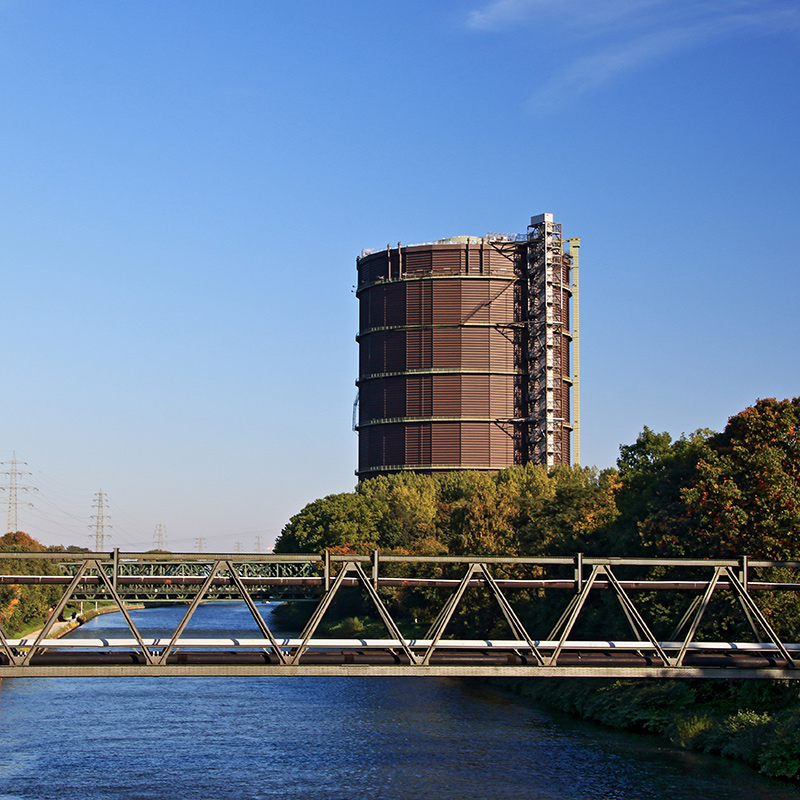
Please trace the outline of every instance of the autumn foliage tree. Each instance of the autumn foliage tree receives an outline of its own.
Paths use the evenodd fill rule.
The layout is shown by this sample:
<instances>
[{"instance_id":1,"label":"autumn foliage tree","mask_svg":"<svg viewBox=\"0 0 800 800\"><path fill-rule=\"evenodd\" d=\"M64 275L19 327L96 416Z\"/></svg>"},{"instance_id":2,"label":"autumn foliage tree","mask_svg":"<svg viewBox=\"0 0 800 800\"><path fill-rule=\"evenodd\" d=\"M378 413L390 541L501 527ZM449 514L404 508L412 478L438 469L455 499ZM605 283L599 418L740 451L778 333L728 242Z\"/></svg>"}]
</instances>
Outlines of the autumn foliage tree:
<instances>
[{"instance_id":1,"label":"autumn foliage tree","mask_svg":"<svg viewBox=\"0 0 800 800\"><path fill-rule=\"evenodd\" d=\"M60 595L59 586L35 586L16 584L2 584L0 588L0 623L8 634L15 634L45 619L50 608L57 602ZM40 575L57 574L58 569L47 560L35 560L14 558L13 553L32 552L44 552L48 549L27 534L19 531L0 536L0 574L36 574Z\"/></svg>"},{"instance_id":2,"label":"autumn foliage tree","mask_svg":"<svg viewBox=\"0 0 800 800\"><path fill-rule=\"evenodd\" d=\"M724 431L708 440L708 451L698 463L695 481L681 493L696 535L693 548L698 554L721 557L743 554L765 559L780 560L800 560L800 397L789 400L766 399L730 418Z\"/></svg>"}]
</instances>

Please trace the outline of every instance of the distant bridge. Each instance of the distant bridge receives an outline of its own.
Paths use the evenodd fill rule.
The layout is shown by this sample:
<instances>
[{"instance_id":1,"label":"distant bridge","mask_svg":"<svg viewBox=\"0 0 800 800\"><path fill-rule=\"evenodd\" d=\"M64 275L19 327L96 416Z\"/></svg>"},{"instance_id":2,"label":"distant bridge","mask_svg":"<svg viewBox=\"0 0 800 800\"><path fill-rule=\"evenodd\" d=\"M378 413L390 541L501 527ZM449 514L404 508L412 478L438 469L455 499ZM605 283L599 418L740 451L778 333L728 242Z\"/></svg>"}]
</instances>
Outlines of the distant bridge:
<instances>
[{"instance_id":1,"label":"distant bridge","mask_svg":"<svg viewBox=\"0 0 800 800\"><path fill-rule=\"evenodd\" d=\"M79 676L314 676L347 675L694 678L800 678L800 643L781 641L769 619L774 599L800 594L800 562L753 561L746 556L727 560L576 557L467 557L330 554L277 555L122 553L116 550L111 553L0 553L5 568L0 585L62 585L65 589L44 628L34 636L11 638L0 628L0 677ZM55 622L70 602L100 599L118 604L129 632L121 639L50 638ZM326 638L317 634L340 591L347 587L361 591L385 629L384 638ZM233 598L246 603L254 622L251 638L185 636L186 628L200 603ZM317 599L306 628L298 636L284 637L270 630L255 601L289 591ZM189 603L182 620L168 637L152 638L140 633L124 603L134 601ZM390 601L404 592L424 592L427 606L439 605L438 613L423 636L404 635L390 612ZM499 613L505 633L482 629L484 614L474 614L465 637L463 615L458 639L452 634L455 618L475 592L482 592ZM738 611L748 635L738 642L709 640L703 624L721 603L726 614ZM626 623L628 638L577 637L592 605L600 603L613 631L613 613ZM524 599L527 607L546 608L552 621L545 631L529 631L514 608ZM59 575L25 575L36 560L60 564ZM642 595L660 598L658 621L644 618L654 604L641 602ZM667 611L675 614L669 635L659 638L652 628L665 629Z\"/></svg>"}]
</instances>

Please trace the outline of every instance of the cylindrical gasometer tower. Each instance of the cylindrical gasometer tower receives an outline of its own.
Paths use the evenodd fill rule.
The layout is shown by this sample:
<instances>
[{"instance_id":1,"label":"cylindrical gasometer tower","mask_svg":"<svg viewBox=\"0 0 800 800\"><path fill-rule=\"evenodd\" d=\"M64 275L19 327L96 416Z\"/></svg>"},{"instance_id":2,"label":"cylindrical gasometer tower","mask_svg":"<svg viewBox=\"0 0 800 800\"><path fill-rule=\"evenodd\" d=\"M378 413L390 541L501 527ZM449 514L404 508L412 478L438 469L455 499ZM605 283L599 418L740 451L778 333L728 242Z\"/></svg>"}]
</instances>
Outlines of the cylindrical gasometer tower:
<instances>
[{"instance_id":1,"label":"cylindrical gasometer tower","mask_svg":"<svg viewBox=\"0 0 800 800\"><path fill-rule=\"evenodd\" d=\"M484 237L457 237L426 244L390 247L380 251L364 250L357 263L360 311L359 350L359 478L406 470L428 473L471 469L494 470L530 461L549 464L569 463L569 258L561 249L560 224L554 234L551 214L533 219L527 235L491 234Z\"/></svg>"}]
</instances>

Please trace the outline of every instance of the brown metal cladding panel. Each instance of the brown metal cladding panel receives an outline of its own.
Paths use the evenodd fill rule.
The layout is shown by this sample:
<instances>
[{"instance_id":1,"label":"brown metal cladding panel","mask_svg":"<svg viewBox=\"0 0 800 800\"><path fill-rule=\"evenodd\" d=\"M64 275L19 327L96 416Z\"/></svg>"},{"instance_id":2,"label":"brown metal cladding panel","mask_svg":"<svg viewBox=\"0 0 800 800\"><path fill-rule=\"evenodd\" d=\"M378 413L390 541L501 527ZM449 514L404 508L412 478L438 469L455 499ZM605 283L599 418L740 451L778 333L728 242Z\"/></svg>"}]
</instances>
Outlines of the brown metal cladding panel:
<instances>
[{"instance_id":1,"label":"brown metal cladding panel","mask_svg":"<svg viewBox=\"0 0 800 800\"><path fill-rule=\"evenodd\" d=\"M413 281L405 284L406 298L405 304L406 312L406 323L410 325L430 325L432 321L432 286L430 281Z\"/></svg>"},{"instance_id":2,"label":"brown metal cladding panel","mask_svg":"<svg viewBox=\"0 0 800 800\"><path fill-rule=\"evenodd\" d=\"M409 276L427 274L431 273L432 261L432 254L430 249L426 247L408 248L404 250L404 261L405 273Z\"/></svg>"},{"instance_id":3,"label":"brown metal cladding panel","mask_svg":"<svg viewBox=\"0 0 800 800\"><path fill-rule=\"evenodd\" d=\"M515 349L511 329L500 329L490 328L488 334L489 340L490 366L492 370L505 371L512 371L516 369L515 356L514 358Z\"/></svg>"},{"instance_id":4,"label":"brown metal cladding panel","mask_svg":"<svg viewBox=\"0 0 800 800\"><path fill-rule=\"evenodd\" d=\"M412 424L405 425L405 463L411 466L431 466L431 427L430 423Z\"/></svg>"},{"instance_id":5,"label":"brown metal cladding panel","mask_svg":"<svg viewBox=\"0 0 800 800\"><path fill-rule=\"evenodd\" d=\"M367 362L367 367L364 374L375 374L385 372L385 333L381 332L376 332L363 337L361 341L362 351L366 350Z\"/></svg>"},{"instance_id":6,"label":"brown metal cladding panel","mask_svg":"<svg viewBox=\"0 0 800 800\"><path fill-rule=\"evenodd\" d=\"M406 416L410 417L421 416L431 416L433 411L432 406L432 376L421 376L419 377L410 377L406 379Z\"/></svg>"},{"instance_id":7,"label":"brown metal cladding panel","mask_svg":"<svg viewBox=\"0 0 800 800\"><path fill-rule=\"evenodd\" d=\"M489 306L489 320L493 323L507 323L514 322L516 313L515 294L515 284L510 282L498 282L496 281L492 283L492 300Z\"/></svg>"},{"instance_id":8,"label":"brown metal cladding panel","mask_svg":"<svg viewBox=\"0 0 800 800\"><path fill-rule=\"evenodd\" d=\"M368 308L367 321L363 328L382 327L384 324L384 316L385 296L382 287L373 287L367 290L366 296Z\"/></svg>"},{"instance_id":9,"label":"brown metal cladding panel","mask_svg":"<svg viewBox=\"0 0 800 800\"><path fill-rule=\"evenodd\" d=\"M517 416L515 412L515 376L511 375L492 375L489 379L489 390L490 406L488 416L495 418L508 419Z\"/></svg>"},{"instance_id":10,"label":"brown metal cladding panel","mask_svg":"<svg viewBox=\"0 0 800 800\"><path fill-rule=\"evenodd\" d=\"M371 370L371 336L364 336L359 343L359 376L370 374Z\"/></svg>"},{"instance_id":11,"label":"brown metal cladding panel","mask_svg":"<svg viewBox=\"0 0 800 800\"><path fill-rule=\"evenodd\" d=\"M462 269L464 245L433 245L433 260L432 269L434 274L459 274Z\"/></svg>"},{"instance_id":12,"label":"brown metal cladding panel","mask_svg":"<svg viewBox=\"0 0 800 800\"><path fill-rule=\"evenodd\" d=\"M359 418L362 425L377 419L381 419L385 417L385 392L384 387L381 381L367 381L359 392Z\"/></svg>"},{"instance_id":13,"label":"brown metal cladding panel","mask_svg":"<svg viewBox=\"0 0 800 800\"><path fill-rule=\"evenodd\" d=\"M383 324L387 326L406 325L406 288L404 283L394 283L382 287L385 299L384 316L384 320Z\"/></svg>"},{"instance_id":14,"label":"brown metal cladding panel","mask_svg":"<svg viewBox=\"0 0 800 800\"><path fill-rule=\"evenodd\" d=\"M415 369L424 369L432 367L432 341L433 335L431 330L406 331L406 347L407 351L406 364L406 369L410 370Z\"/></svg>"},{"instance_id":15,"label":"brown metal cladding panel","mask_svg":"<svg viewBox=\"0 0 800 800\"><path fill-rule=\"evenodd\" d=\"M491 464L490 433L491 423L464 422L460 424L461 432L461 463L466 466L473 467L479 467L484 466L488 468Z\"/></svg>"},{"instance_id":16,"label":"brown metal cladding panel","mask_svg":"<svg viewBox=\"0 0 800 800\"><path fill-rule=\"evenodd\" d=\"M367 466L371 467L384 465L383 433L379 427L369 429L367 440L368 445L367 450Z\"/></svg>"},{"instance_id":17,"label":"brown metal cladding panel","mask_svg":"<svg viewBox=\"0 0 800 800\"><path fill-rule=\"evenodd\" d=\"M510 426L506 426L494 425L490 434L490 453L491 463L493 467L512 466L515 462L515 456L513 432Z\"/></svg>"},{"instance_id":18,"label":"brown metal cladding panel","mask_svg":"<svg viewBox=\"0 0 800 800\"><path fill-rule=\"evenodd\" d=\"M461 415L467 417L488 417L491 413L490 407L493 399L490 395L490 375L463 375L460 380L461 388Z\"/></svg>"},{"instance_id":19,"label":"brown metal cladding panel","mask_svg":"<svg viewBox=\"0 0 800 800\"><path fill-rule=\"evenodd\" d=\"M368 292L360 296L359 301L359 333L365 330L369 327L370 311L370 296Z\"/></svg>"},{"instance_id":20,"label":"brown metal cladding panel","mask_svg":"<svg viewBox=\"0 0 800 800\"><path fill-rule=\"evenodd\" d=\"M471 245L468 250L467 270L469 274L481 274L481 271L483 263L481 256L481 245Z\"/></svg>"},{"instance_id":21,"label":"brown metal cladding panel","mask_svg":"<svg viewBox=\"0 0 800 800\"><path fill-rule=\"evenodd\" d=\"M388 260L385 252L370 257L366 257L360 260L358 268L359 276L359 284L373 283L380 278L384 278L388 277Z\"/></svg>"},{"instance_id":22,"label":"brown metal cladding panel","mask_svg":"<svg viewBox=\"0 0 800 800\"><path fill-rule=\"evenodd\" d=\"M437 324L458 324L462 323L461 302L461 280L445 281L433 281L432 316L432 323Z\"/></svg>"},{"instance_id":23,"label":"brown metal cladding panel","mask_svg":"<svg viewBox=\"0 0 800 800\"><path fill-rule=\"evenodd\" d=\"M377 426L369 429L368 442L368 450L369 466L388 466L402 464L405 456L405 435L404 426L400 423Z\"/></svg>"},{"instance_id":24,"label":"brown metal cladding panel","mask_svg":"<svg viewBox=\"0 0 800 800\"><path fill-rule=\"evenodd\" d=\"M384 464L389 465L397 465L403 463L405 456L405 426L401 424L392 424L390 425L381 426L385 432L384 437Z\"/></svg>"},{"instance_id":25,"label":"brown metal cladding panel","mask_svg":"<svg viewBox=\"0 0 800 800\"><path fill-rule=\"evenodd\" d=\"M399 418L406 416L406 392L405 379L401 377L392 377L381 381L383 392L383 418Z\"/></svg>"},{"instance_id":26,"label":"brown metal cladding panel","mask_svg":"<svg viewBox=\"0 0 800 800\"><path fill-rule=\"evenodd\" d=\"M434 330L432 339L433 343L432 364L433 368L456 368L461 366L461 332L459 328L453 329L440 329Z\"/></svg>"},{"instance_id":27,"label":"brown metal cladding panel","mask_svg":"<svg viewBox=\"0 0 800 800\"><path fill-rule=\"evenodd\" d=\"M358 464L361 469L370 465L369 458L369 443L370 439L369 434L369 429L366 428L359 431L358 437L359 453Z\"/></svg>"},{"instance_id":28,"label":"brown metal cladding panel","mask_svg":"<svg viewBox=\"0 0 800 800\"><path fill-rule=\"evenodd\" d=\"M562 282L564 286L570 285L571 269L572 258L568 255L565 255L562 259Z\"/></svg>"},{"instance_id":29,"label":"brown metal cladding panel","mask_svg":"<svg viewBox=\"0 0 800 800\"><path fill-rule=\"evenodd\" d=\"M570 347L571 343L569 338L566 336L561 336L561 351L562 355L561 374L565 377L570 377Z\"/></svg>"},{"instance_id":30,"label":"brown metal cladding panel","mask_svg":"<svg viewBox=\"0 0 800 800\"><path fill-rule=\"evenodd\" d=\"M358 414L359 424L363 425L374 418L375 410L375 405L374 401L375 393L372 389L371 382L365 382L363 386L359 388L359 397Z\"/></svg>"},{"instance_id":31,"label":"brown metal cladding panel","mask_svg":"<svg viewBox=\"0 0 800 800\"><path fill-rule=\"evenodd\" d=\"M385 341L385 367L383 371L388 372L403 372L406 368L406 331L390 331L384 333Z\"/></svg>"},{"instance_id":32,"label":"brown metal cladding panel","mask_svg":"<svg viewBox=\"0 0 800 800\"><path fill-rule=\"evenodd\" d=\"M362 336L359 350L361 375L368 375L386 372L386 332L377 332Z\"/></svg>"},{"instance_id":33,"label":"brown metal cladding panel","mask_svg":"<svg viewBox=\"0 0 800 800\"><path fill-rule=\"evenodd\" d=\"M456 465L461 463L460 423L442 423L433 422L431 426L431 464L451 464Z\"/></svg>"},{"instance_id":34,"label":"brown metal cladding panel","mask_svg":"<svg viewBox=\"0 0 800 800\"><path fill-rule=\"evenodd\" d=\"M485 327L465 327L460 330L460 343L461 347L460 360L461 366L465 369L482 370L489 371L492 362L490 350L492 329Z\"/></svg>"},{"instance_id":35,"label":"brown metal cladding panel","mask_svg":"<svg viewBox=\"0 0 800 800\"><path fill-rule=\"evenodd\" d=\"M490 320L490 301L492 294L492 284L488 281L471 280L461 282L461 302L460 315L461 319L473 323L482 322L487 324Z\"/></svg>"},{"instance_id":36,"label":"brown metal cladding panel","mask_svg":"<svg viewBox=\"0 0 800 800\"><path fill-rule=\"evenodd\" d=\"M513 258L500 252L493 247L487 247L485 253L485 267L488 260L488 272L495 274L510 275L514 275L514 263Z\"/></svg>"},{"instance_id":37,"label":"brown metal cladding panel","mask_svg":"<svg viewBox=\"0 0 800 800\"><path fill-rule=\"evenodd\" d=\"M565 383L562 393L562 415L566 423L571 423L571 411L570 392L569 388Z\"/></svg>"},{"instance_id":38,"label":"brown metal cladding panel","mask_svg":"<svg viewBox=\"0 0 800 800\"><path fill-rule=\"evenodd\" d=\"M461 388L461 375L434 375L433 380L433 416L453 416L457 417L462 415L461 408L462 393Z\"/></svg>"}]
</instances>

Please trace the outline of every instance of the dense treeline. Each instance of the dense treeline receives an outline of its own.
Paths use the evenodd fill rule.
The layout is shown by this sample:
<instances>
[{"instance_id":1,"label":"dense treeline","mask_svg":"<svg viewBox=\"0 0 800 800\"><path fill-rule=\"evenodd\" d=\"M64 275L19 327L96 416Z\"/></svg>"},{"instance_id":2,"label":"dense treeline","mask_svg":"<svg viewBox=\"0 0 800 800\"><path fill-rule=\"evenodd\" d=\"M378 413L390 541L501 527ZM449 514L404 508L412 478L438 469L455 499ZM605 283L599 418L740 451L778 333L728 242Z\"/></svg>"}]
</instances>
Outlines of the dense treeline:
<instances>
[{"instance_id":1,"label":"dense treeline","mask_svg":"<svg viewBox=\"0 0 800 800\"><path fill-rule=\"evenodd\" d=\"M553 554L583 552L588 554L721 557L743 555L784 561L800 557L797 534L800 518L800 446L797 439L800 398L786 400L765 399L731 418L722 434L704 430L673 441L669 435L645 428L634 444L622 446L617 468L598 471L593 468L559 466L549 470L533 465L506 469L493 474L471 472L429 476L405 473L362 481L354 492L332 495L311 503L289 521L276 543L275 552L319 552L326 548L357 552L373 549L410 553L491 554Z\"/></svg>"},{"instance_id":2,"label":"dense treeline","mask_svg":"<svg viewBox=\"0 0 800 800\"><path fill-rule=\"evenodd\" d=\"M493 473L465 472L430 477L409 472L362 481L354 492L332 495L312 502L288 522L276 545L275 552L367 552L374 549L397 554L544 555L669 556L733 557L745 554L755 558L778 560L800 559L800 450L797 439L800 398L780 401L767 398L731 418L722 434L706 430L674 440L667 434L645 429L633 444L622 446L616 469L522 466ZM771 618L780 635L794 635L800 624L799 598L784 593L767 596ZM746 623L732 596L712 607L703 621L710 634L730 636ZM434 611L433 598L422 592L394 592L398 615L424 623ZM650 601L649 616L655 627L673 627L687 596L662 597ZM553 613L535 597L517 596L521 616L539 632ZM586 633L619 632L608 625L627 623L617 613L613 624L604 607L585 614ZM481 606L467 605L460 618L465 622L467 613L488 613ZM367 608L353 601L348 609L351 614L367 613ZM603 601L614 605L613 596Z\"/></svg>"},{"instance_id":3,"label":"dense treeline","mask_svg":"<svg viewBox=\"0 0 800 800\"><path fill-rule=\"evenodd\" d=\"M17 584L0 585L0 624L9 635L16 635L30 629L45 620L49 610L58 600L61 595L61 586L25 586ZM25 560L12 558L14 552L46 552L47 548L28 535L22 532L13 532L0 537L0 574L36 574L41 575L58 574L58 568L47 560Z\"/></svg>"},{"instance_id":4,"label":"dense treeline","mask_svg":"<svg viewBox=\"0 0 800 800\"><path fill-rule=\"evenodd\" d=\"M13 637L29 632L44 624L50 611L62 596L63 586L43 586L12 584L1 584L0 589L0 624L5 632ZM82 552L86 549L74 546L63 547L59 545L46 547L25 532L17 531L0 536L0 574L9 575L58 575L62 572L52 560L35 560L14 558L13 553L34 552Z\"/></svg>"}]
</instances>

